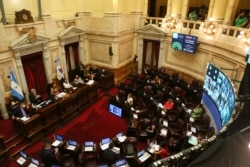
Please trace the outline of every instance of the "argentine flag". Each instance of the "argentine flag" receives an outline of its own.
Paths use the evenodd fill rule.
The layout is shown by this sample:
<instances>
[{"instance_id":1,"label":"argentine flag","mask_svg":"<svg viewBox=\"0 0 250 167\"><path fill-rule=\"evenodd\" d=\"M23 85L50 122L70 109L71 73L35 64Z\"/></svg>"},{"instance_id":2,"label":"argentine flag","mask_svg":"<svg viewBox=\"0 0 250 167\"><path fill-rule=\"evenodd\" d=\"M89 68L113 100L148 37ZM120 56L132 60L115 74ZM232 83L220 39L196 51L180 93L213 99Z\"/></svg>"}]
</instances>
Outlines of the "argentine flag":
<instances>
[{"instance_id":1,"label":"argentine flag","mask_svg":"<svg viewBox=\"0 0 250 167\"><path fill-rule=\"evenodd\" d=\"M64 78L64 75L61 67L59 58L56 59L57 67L57 77L59 81Z\"/></svg>"},{"instance_id":2,"label":"argentine flag","mask_svg":"<svg viewBox=\"0 0 250 167\"><path fill-rule=\"evenodd\" d=\"M23 100L24 96L22 91L17 81L13 70L10 70L10 74L11 86L11 92L12 96L13 96L19 99L19 100Z\"/></svg>"}]
</instances>

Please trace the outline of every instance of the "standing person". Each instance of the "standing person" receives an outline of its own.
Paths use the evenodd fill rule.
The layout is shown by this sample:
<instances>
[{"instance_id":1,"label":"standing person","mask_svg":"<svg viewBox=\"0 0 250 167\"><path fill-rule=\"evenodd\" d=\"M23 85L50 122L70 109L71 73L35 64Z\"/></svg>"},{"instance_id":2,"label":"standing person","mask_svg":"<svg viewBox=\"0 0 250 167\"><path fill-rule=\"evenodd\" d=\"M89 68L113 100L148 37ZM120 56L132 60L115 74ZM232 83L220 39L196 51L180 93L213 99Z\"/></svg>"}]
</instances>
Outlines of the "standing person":
<instances>
[{"instance_id":1,"label":"standing person","mask_svg":"<svg viewBox=\"0 0 250 167\"><path fill-rule=\"evenodd\" d=\"M77 67L77 72L78 76L82 78L83 79L84 79L85 73L85 68L84 64L80 61Z\"/></svg>"},{"instance_id":2,"label":"standing person","mask_svg":"<svg viewBox=\"0 0 250 167\"><path fill-rule=\"evenodd\" d=\"M37 104L41 103L43 100L42 96L36 91L37 90L33 88L30 90L29 99L31 103L36 105Z\"/></svg>"}]
</instances>

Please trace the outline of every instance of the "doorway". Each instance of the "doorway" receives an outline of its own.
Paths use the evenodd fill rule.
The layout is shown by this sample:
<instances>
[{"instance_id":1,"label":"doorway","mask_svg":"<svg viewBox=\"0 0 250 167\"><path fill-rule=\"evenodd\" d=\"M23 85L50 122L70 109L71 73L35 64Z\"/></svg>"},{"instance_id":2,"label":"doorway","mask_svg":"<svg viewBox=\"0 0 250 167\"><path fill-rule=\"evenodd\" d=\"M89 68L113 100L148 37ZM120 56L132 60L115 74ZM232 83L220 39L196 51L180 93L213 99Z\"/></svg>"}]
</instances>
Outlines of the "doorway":
<instances>
[{"instance_id":1,"label":"doorway","mask_svg":"<svg viewBox=\"0 0 250 167\"><path fill-rule=\"evenodd\" d=\"M79 46L78 48L79 44L78 42L74 43L73 43L65 45L65 58L67 67L68 81L73 81L75 77L76 73L76 68L79 63L80 63L79 58L79 52L78 54Z\"/></svg>"},{"instance_id":2,"label":"doorway","mask_svg":"<svg viewBox=\"0 0 250 167\"><path fill-rule=\"evenodd\" d=\"M160 41L150 40L148 40L144 39L143 44L143 50L142 67L142 73L144 73L144 70L145 68L158 69L159 53L160 45Z\"/></svg>"},{"instance_id":3,"label":"doorway","mask_svg":"<svg viewBox=\"0 0 250 167\"><path fill-rule=\"evenodd\" d=\"M25 76L27 85L29 91L33 88L34 88L44 97L46 97L47 94L46 89L47 82L44 65L43 58L43 53L41 52L37 52L28 55L22 56L21 59ZM30 93L31 92L26 92L26 93Z\"/></svg>"}]
</instances>

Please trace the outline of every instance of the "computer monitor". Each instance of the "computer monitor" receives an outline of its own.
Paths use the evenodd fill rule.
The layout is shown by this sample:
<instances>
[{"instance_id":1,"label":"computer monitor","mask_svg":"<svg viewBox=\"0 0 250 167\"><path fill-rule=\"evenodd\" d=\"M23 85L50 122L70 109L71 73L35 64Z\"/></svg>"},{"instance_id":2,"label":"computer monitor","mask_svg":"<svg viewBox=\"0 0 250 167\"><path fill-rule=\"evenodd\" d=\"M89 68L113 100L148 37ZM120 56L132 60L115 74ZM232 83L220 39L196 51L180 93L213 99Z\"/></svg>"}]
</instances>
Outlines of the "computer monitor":
<instances>
[{"instance_id":1,"label":"computer monitor","mask_svg":"<svg viewBox=\"0 0 250 167\"><path fill-rule=\"evenodd\" d=\"M104 145L102 144L110 143L111 139L109 138L105 138L101 140L101 144Z\"/></svg>"},{"instance_id":2,"label":"computer monitor","mask_svg":"<svg viewBox=\"0 0 250 167\"><path fill-rule=\"evenodd\" d=\"M118 167L126 164L126 160L124 159L120 159L122 160L116 161L115 166L116 167Z\"/></svg>"},{"instance_id":3,"label":"computer monitor","mask_svg":"<svg viewBox=\"0 0 250 167\"><path fill-rule=\"evenodd\" d=\"M64 140L63 136L62 136L58 134L56 134L55 137L55 139L59 141L63 141Z\"/></svg>"},{"instance_id":4,"label":"computer monitor","mask_svg":"<svg viewBox=\"0 0 250 167\"><path fill-rule=\"evenodd\" d=\"M119 117L122 117L122 113L123 111L121 107L120 109L120 107L110 103L109 106L109 112Z\"/></svg>"},{"instance_id":5,"label":"computer monitor","mask_svg":"<svg viewBox=\"0 0 250 167\"><path fill-rule=\"evenodd\" d=\"M74 146L78 145L76 144L78 143L74 140L68 140L68 144Z\"/></svg>"},{"instance_id":6,"label":"computer monitor","mask_svg":"<svg viewBox=\"0 0 250 167\"><path fill-rule=\"evenodd\" d=\"M88 141L84 142L84 144L85 147L90 147L94 145L94 142L92 141Z\"/></svg>"},{"instance_id":7,"label":"computer monitor","mask_svg":"<svg viewBox=\"0 0 250 167\"><path fill-rule=\"evenodd\" d=\"M138 114L133 114L133 118L136 119L138 119Z\"/></svg>"}]
</instances>

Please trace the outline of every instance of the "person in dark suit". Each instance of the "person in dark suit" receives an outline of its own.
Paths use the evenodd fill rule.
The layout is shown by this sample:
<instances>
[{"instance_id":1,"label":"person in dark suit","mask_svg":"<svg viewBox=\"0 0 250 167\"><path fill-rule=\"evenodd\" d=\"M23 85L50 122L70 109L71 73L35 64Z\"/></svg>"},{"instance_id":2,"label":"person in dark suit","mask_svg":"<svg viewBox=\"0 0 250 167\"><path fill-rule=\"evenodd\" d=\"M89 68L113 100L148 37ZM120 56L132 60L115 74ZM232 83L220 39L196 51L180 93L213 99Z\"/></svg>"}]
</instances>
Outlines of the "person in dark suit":
<instances>
[{"instance_id":1,"label":"person in dark suit","mask_svg":"<svg viewBox=\"0 0 250 167\"><path fill-rule=\"evenodd\" d=\"M12 112L12 119L19 119L23 117L29 117L29 107L27 106L23 103L19 103L19 106L14 108Z\"/></svg>"},{"instance_id":2,"label":"person in dark suit","mask_svg":"<svg viewBox=\"0 0 250 167\"><path fill-rule=\"evenodd\" d=\"M81 62L80 62L77 67L77 73L79 76L80 77L83 79L84 79L85 69L85 67L83 63Z\"/></svg>"},{"instance_id":3,"label":"person in dark suit","mask_svg":"<svg viewBox=\"0 0 250 167\"><path fill-rule=\"evenodd\" d=\"M33 88L30 90L29 99L32 104L38 104L42 102L43 100L42 96L36 91L37 90Z\"/></svg>"},{"instance_id":4,"label":"person in dark suit","mask_svg":"<svg viewBox=\"0 0 250 167\"><path fill-rule=\"evenodd\" d=\"M107 162L109 165L114 164L118 159L119 161L119 156L114 150L113 152L114 144L115 143L110 143L109 146L109 148L103 151L102 156L105 162Z\"/></svg>"},{"instance_id":5,"label":"person in dark suit","mask_svg":"<svg viewBox=\"0 0 250 167\"><path fill-rule=\"evenodd\" d=\"M60 153L58 149L59 148L53 148L51 144L48 142L46 142L40 153L41 158L43 162L45 165L45 167L49 167L53 165L59 165L60 163L59 158L60 160Z\"/></svg>"}]
</instances>

